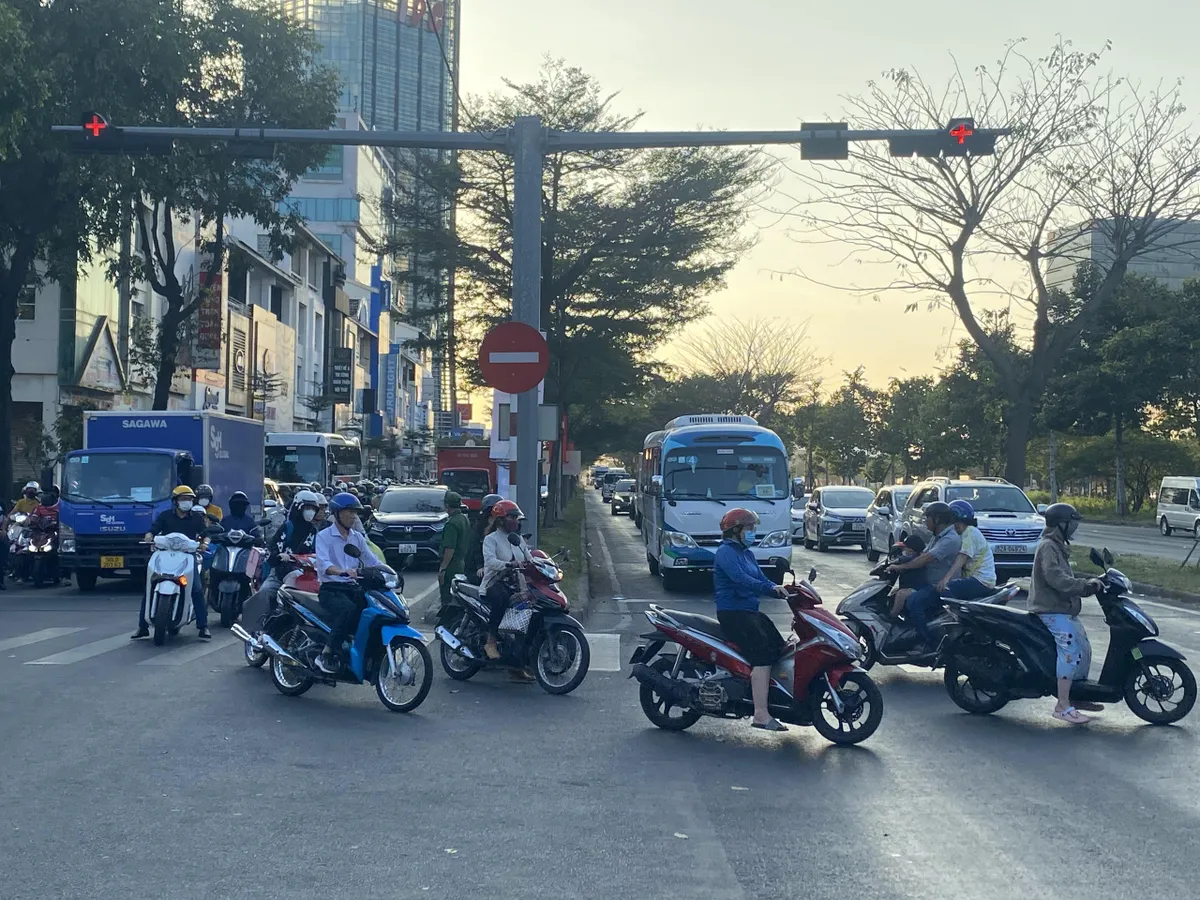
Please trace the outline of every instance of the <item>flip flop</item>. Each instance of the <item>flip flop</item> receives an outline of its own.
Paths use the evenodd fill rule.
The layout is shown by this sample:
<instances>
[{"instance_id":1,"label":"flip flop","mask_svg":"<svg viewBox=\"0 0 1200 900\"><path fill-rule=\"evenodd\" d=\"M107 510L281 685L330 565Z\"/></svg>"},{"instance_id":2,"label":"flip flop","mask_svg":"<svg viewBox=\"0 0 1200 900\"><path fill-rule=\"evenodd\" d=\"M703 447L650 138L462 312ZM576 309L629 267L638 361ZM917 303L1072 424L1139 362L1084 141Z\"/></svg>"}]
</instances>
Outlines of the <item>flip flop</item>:
<instances>
[{"instance_id":1,"label":"flip flop","mask_svg":"<svg viewBox=\"0 0 1200 900\"><path fill-rule=\"evenodd\" d=\"M772 717L767 723L751 723L753 728L776 732L784 732L788 731L787 727Z\"/></svg>"},{"instance_id":2,"label":"flip flop","mask_svg":"<svg viewBox=\"0 0 1200 900\"><path fill-rule=\"evenodd\" d=\"M1055 709L1052 714L1053 718L1075 725L1085 725L1091 722L1091 718L1083 715L1073 706L1071 706L1061 711Z\"/></svg>"},{"instance_id":3,"label":"flip flop","mask_svg":"<svg viewBox=\"0 0 1200 900\"><path fill-rule=\"evenodd\" d=\"M1104 711L1105 707L1102 703L1091 701L1078 701L1074 705L1076 709L1086 712L1100 712Z\"/></svg>"}]
</instances>

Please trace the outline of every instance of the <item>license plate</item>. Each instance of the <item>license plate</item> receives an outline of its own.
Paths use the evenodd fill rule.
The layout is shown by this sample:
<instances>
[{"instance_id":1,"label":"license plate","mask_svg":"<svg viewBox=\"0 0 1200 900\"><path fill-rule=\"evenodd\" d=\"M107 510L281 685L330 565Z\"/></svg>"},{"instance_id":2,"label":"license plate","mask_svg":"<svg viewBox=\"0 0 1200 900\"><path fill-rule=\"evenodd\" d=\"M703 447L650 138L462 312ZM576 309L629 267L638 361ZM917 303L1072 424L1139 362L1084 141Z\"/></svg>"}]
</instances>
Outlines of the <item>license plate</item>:
<instances>
[{"instance_id":1,"label":"license plate","mask_svg":"<svg viewBox=\"0 0 1200 900\"><path fill-rule=\"evenodd\" d=\"M401 554L415 554L417 551L417 545L414 543L409 543L405 544L399 544L396 551Z\"/></svg>"},{"instance_id":2,"label":"license plate","mask_svg":"<svg viewBox=\"0 0 1200 900\"><path fill-rule=\"evenodd\" d=\"M100 556L100 566L104 569L121 569L125 567L124 556Z\"/></svg>"},{"instance_id":3,"label":"license plate","mask_svg":"<svg viewBox=\"0 0 1200 900\"><path fill-rule=\"evenodd\" d=\"M995 549L995 553L1008 554L1024 554L1028 552L1025 546L1021 545L997 545Z\"/></svg>"},{"instance_id":4,"label":"license plate","mask_svg":"<svg viewBox=\"0 0 1200 900\"><path fill-rule=\"evenodd\" d=\"M1132 658L1136 660L1140 660L1143 658L1143 654L1139 647L1134 647L1131 651Z\"/></svg>"}]
</instances>

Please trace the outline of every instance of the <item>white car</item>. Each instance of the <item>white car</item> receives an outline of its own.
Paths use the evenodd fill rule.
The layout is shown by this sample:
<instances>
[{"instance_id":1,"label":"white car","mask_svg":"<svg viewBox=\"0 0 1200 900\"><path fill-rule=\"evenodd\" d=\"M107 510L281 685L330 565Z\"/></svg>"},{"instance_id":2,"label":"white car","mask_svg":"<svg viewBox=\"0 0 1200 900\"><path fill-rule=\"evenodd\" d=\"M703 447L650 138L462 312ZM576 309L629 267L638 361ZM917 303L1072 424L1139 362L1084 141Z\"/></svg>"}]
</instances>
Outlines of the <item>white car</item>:
<instances>
[{"instance_id":1,"label":"white car","mask_svg":"<svg viewBox=\"0 0 1200 900\"><path fill-rule=\"evenodd\" d=\"M898 542L900 531L900 515L913 489L912 485L896 484L879 490L866 514L867 544L867 553L869 562L876 562L882 554L886 556L892 545Z\"/></svg>"}]
</instances>

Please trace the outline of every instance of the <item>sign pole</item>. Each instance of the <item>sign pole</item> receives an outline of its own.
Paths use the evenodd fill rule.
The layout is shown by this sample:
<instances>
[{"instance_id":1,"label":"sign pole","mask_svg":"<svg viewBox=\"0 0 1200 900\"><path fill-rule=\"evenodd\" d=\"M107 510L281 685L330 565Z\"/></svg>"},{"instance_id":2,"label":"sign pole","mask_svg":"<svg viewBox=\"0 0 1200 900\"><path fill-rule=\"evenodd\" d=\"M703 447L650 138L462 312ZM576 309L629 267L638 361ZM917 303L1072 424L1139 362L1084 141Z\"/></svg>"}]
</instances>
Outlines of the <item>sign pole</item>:
<instances>
[{"instance_id":1,"label":"sign pole","mask_svg":"<svg viewBox=\"0 0 1200 900\"><path fill-rule=\"evenodd\" d=\"M540 118L536 116L517 117L510 134L510 151L514 160L512 297L512 319L541 331L542 171L545 142ZM536 545L539 531L540 469L540 444L538 440L538 390L536 386L518 395L516 480L517 484L516 501L526 515L525 532L532 535L529 543Z\"/></svg>"}]
</instances>

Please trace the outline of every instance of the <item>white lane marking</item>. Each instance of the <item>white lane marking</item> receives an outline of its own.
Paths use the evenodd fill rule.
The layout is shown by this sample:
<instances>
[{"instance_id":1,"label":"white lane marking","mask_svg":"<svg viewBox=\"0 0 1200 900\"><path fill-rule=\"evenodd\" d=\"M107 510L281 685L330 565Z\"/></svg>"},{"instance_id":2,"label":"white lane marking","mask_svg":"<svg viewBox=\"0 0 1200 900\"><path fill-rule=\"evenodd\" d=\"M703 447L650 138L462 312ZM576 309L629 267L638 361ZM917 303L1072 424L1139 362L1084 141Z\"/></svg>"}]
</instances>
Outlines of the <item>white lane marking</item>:
<instances>
[{"instance_id":1,"label":"white lane marking","mask_svg":"<svg viewBox=\"0 0 1200 900\"><path fill-rule=\"evenodd\" d=\"M0 651L12 649L56 638L85 630L83 627L57 627L44 629L8 639L0 640Z\"/></svg>"},{"instance_id":2,"label":"white lane marking","mask_svg":"<svg viewBox=\"0 0 1200 900\"><path fill-rule=\"evenodd\" d=\"M541 357L538 352L523 352L512 351L508 352L493 352L489 353L489 362L496 364L511 364L515 363L528 364L538 363Z\"/></svg>"},{"instance_id":3,"label":"white lane marking","mask_svg":"<svg viewBox=\"0 0 1200 900\"><path fill-rule=\"evenodd\" d=\"M1155 607L1172 612L1177 612L1186 614L1192 616L1200 616L1200 611L1190 609L1179 606L1171 605L1150 600L1141 595L1135 595L1137 602L1142 605Z\"/></svg>"},{"instance_id":4,"label":"white lane marking","mask_svg":"<svg viewBox=\"0 0 1200 900\"><path fill-rule=\"evenodd\" d=\"M406 599L406 603L410 608L421 602L431 594L439 589L440 584L436 580L410 600Z\"/></svg>"},{"instance_id":5,"label":"white lane marking","mask_svg":"<svg viewBox=\"0 0 1200 900\"><path fill-rule=\"evenodd\" d=\"M132 643L126 633L104 639L79 646L62 652L38 659L26 662L25 665L65 665L77 662L105 653L123 646L128 646Z\"/></svg>"},{"instance_id":6,"label":"white lane marking","mask_svg":"<svg viewBox=\"0 0 1200 900\"><path fill-rule=\"evenodd\" d=\"M240 645L241 641L229 635L224 639L216 639L206 643L200 643L184 648L176 649L167 651L138 663L141 666L179 666L236 643Z\"/></svg>"},{"instance_id":7,"label":"white lane marking","mask_svg":"<svg viewBox=\"0 0 1200 900\"><path fill-rule=\"evenodd\" d=\"M588 633L586 637L590 646L591 656L589 671L606 672L620 672L622 668L620 654L620 635L607 633L601 634Z\"/></svg>"},{"instance_id":8,"label":"white lane marking","mask_svg":"<svg viewBox=\"0 0 1200 900\"><path fill-rule=\"evenodd\" d=\"M620 583L616 574L615 567L605 538L602 529L597 528L596 534L599 541L604 564L611 583L612 592L613 596L622 596L623 592Z\"/></svg>"}]
</instances>

